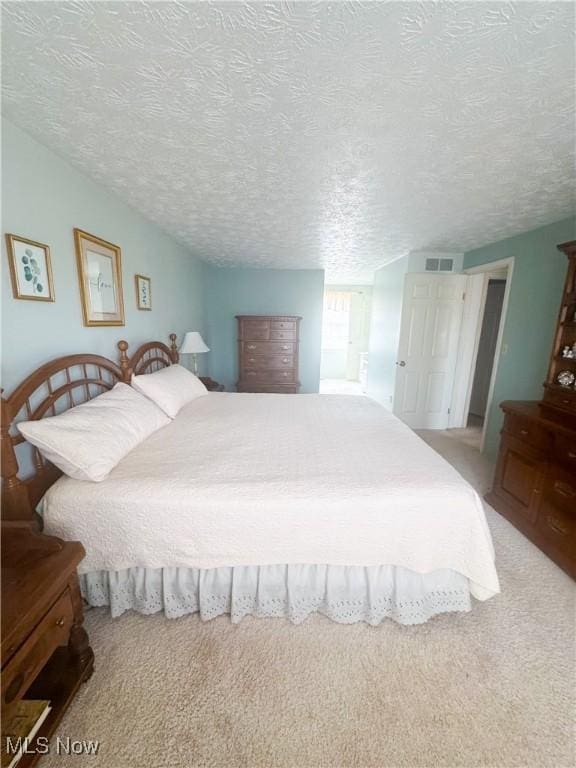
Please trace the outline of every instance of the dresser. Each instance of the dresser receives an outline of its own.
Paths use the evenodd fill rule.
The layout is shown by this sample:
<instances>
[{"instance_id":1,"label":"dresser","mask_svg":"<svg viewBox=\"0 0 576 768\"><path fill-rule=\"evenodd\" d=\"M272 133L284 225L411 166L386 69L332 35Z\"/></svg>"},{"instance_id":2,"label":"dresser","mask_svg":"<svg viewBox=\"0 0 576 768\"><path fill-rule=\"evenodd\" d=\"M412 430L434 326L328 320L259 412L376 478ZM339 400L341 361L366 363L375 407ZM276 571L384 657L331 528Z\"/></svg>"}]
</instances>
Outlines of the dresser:
<instances>
[{"instance_id":1,"label":"dresser","mask_svg":"<svg viewBox=\"0 0 576 768\"><path fill-rule=\"evenodd\" d=\"M236 317L238 325L238 377L237 388L238 392L265 392L295 394L299 391L300 385L298 377L299 343L299 329L301 317L286 315L273 316L265 315L240 315Z\"/></svg>"},{"instance_id":2,"label":"dresser","mask_svg":"<svg viewBox=\"0 0 576 768\"><path fill-rule=\"evenodd\" d=\"M568 271L560 309L543 400L538 402L507 401L500 404L505 416L493 488L485 498L496 510L511 522L564 570L576 580L576 241L558 246L568 257Z\"/></svg>"}]
</instances>

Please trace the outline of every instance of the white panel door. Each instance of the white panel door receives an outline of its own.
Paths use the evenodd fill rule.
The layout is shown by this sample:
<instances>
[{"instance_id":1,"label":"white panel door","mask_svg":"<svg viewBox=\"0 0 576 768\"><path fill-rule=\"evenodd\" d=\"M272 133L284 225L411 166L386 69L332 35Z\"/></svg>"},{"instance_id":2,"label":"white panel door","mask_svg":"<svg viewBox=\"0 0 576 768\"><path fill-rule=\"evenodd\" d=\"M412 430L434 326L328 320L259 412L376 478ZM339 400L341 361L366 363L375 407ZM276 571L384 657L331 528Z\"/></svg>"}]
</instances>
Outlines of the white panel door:
<instances>
[{"instance_id":1,"label":"white panel door","mask_svg":"<svg viewBox=\"0 0 576 768\"><path fill-rule=\"evenodd\" d=\"M466 275L436 275L415 273L406 275L402 311L393 412L413 429L445 429L448 425L456 362L466 280Z\"/></svg>"}]
</instances>

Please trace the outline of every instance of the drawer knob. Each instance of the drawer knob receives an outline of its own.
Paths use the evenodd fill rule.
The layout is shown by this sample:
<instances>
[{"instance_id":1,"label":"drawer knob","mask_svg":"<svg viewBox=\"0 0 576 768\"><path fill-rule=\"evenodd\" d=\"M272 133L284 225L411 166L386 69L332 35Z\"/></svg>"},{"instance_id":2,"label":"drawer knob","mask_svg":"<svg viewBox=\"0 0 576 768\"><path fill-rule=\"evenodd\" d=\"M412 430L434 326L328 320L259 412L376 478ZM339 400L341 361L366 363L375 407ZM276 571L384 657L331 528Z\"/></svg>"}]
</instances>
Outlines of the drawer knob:
<instances>
[{"instance_id":1,"label":"drawer knob","mask_svg":"<svg viewBox=\"0 0 576 768\"><path fill-rule=\"evenodd\" d=\"M559 494L565 497L570 498L575 497L576 493L572 487L567 484L559 482L554 483L554 490Z\"/></svg>"},{"instance_id":2,"label":"drawer knob","mask_svg":"<svg viewBox=\"0 0 576 768\"><path fill-rule=\"evenodd\" d=\"M568 531L556 518L549 516L546 519L549 527L556 532L562 535L567 535Z\"/></svg>"},{"instance_id":3,"label":"drawer knob","mask_svg":"<svg viewBox=\"0 0 576 768\"><path fill-rule=\"evenodd\" d=\"M247 349L251 350L255 350L256 349L256 345L250 344L248 346L247 344Z\"/></svg>"},{"instance_id":4,"label":"drawer knob","mask_svg":"<svg viewBox=\"0 0 576 768\"><path fill-rule=\"evenodd\" d=\"M288 345L282 345L282 349L284 350L288 350L289 349Z\"/></svg>"},{"instance_id":5,"label":"drawer knob","mask_svg":"<svg viewBox=\"0 0 576 768\"><path fill-rule=\"evenodd\" d=\"M282 361L284 363L288 363L288 359L287 358L283 358Z\"/></svg>"},{"instance_id":6,"label":"drawer knob","mask_svg":"<svg viewBox=\"0 0 576 768\"><path fill-rule=\"evenodd\" d=\"M57 627L63 627L65 623L65 618L63 617L61 617L57 619L55 623Z\"/></svg>"},{"instance_id":7,"label":"drawer knob","mask_svg":"<svg viewBox=\"0 0 576 768\"><path fill-rule=\"evenodd\" d=\"M254 376L257 374L254 372L247 372L247 375L250 376Z\"/></svg>"},{"instance_id":8,"label":"drawer knob","mask_svg":"<svg viewBox=\"0 0 576 768\"><path fill-rule=\"evenodd\" d=\"M288 376L287 372L285 372L282 374L285 378L286 377Z\"/></svg>"},{"instance_id":9,"label":"drawer knob","mask_svg":"<svg viewBox=\"0 0 576 768\"><path fill-rule=\"evenodd\" d=\"M576 459L576 452L570 451L569 451L567 455L569 459Z\"/></svg>"},{"instance_id":10,"label":"drawer knob","mask_svg":"<svg viewBox=\"0 0 576 768\"><path fill-rule=\"evenodd\" d=\"M249 357L248 362L255 362L255 358L250 358Z\"/></svg>"},{"instance_id":11,"label":"drawer knob","mask_svg":"<svg viewBox=\"0 0 576 768\"><path fill-rule=\"evenodd\" d=\"M521 435L526 436L529 434L528 430L524 429L521 429L520 432Z\"/></svg>"}]
</instances>

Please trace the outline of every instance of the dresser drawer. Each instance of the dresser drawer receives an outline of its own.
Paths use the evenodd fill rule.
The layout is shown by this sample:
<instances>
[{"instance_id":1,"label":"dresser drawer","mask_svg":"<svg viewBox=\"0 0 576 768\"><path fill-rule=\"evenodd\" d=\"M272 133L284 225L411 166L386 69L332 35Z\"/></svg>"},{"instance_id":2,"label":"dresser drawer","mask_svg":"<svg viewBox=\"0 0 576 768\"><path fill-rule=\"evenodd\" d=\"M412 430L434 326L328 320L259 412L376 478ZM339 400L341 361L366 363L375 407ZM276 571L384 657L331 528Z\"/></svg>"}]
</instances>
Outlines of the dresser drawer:
<instances>
[{"instance_id":1,"label":"dresser drawer","mask_svg":"<svg viewBox=\"0 0 576 768\"><path fill-rule=\"evenodd\" d=\"M540 449L545 450L550 446L551 438L549 433L536 422L516 414L507 413L505 418L504 429L507 433L520 440L529 443L533 446Z\"/></svg>"},{"instance_id":2,"label":"dresser drawer","mask_svg":"<svg viewBox=\"0 0 576 768\"><path fill-rule=\"evenodd\" d=\"M554 453L557 460L567 466L573 468L572 472L576 475L576 439L572 439L558 434L555 436L554 449Z\"/></svg>"},{"instance_id":3,"label":"dresser drawer","mask_svg":"<svg viewBox=\"0 0 576 768\"><path fill-rule=\"evenodd\" d=\"M57 647L67 643L73 621L73 607L70 593L67 588L2 671L2 703L6 704L17 699L25 692Z\"/></svg>"},{"instance_id":4,"label":"dresser drawer","mask_svg":"<svg viewBox=\"0 0 576 768\"><path fill-rule=\"evenodd\" d=\"M253 384L245 382L239 382L237 388L237 392L264 393L293 394L297 394L299 388L298 384L287 384L283 385L269 384Z\"/></svg>"},{"instance_id":5,"label":"dresser drawer","mask_svg":"<svg viewBox=\"0 0 576 768\"><path fill-rule=\"evenodd\" d=\"M544 486L543 497L538 516L537 523L538 527L559 549L576 559L576 479L572 473L554 465L549 468L549 473Z\"/></svg>"},{"instance_id":6,"label":"dresser drawer","mask_svg":"<svg viewBox=\"0 0 576 768\"><path fill-rule=\"evenodd\" d=\"M576 402L576 391L566 388L565 391L561 388L554 389L547 387L544 392L544 401L553 404L559 408L573 412Z\"/></svg>"},{"instance_id":7,"label":"dresser drawer","mask_svg":"<svg viewBox=\"0 0 576 768\"><path fill-rule=\"evenodd\" d=\"M296 322L291 320L281 321L276 321L272 320L271 323L271 329L276 331L279 330L290 330L295 332L296 328Z\"/></svg>"},{"instance_id":8,"label":"dresser drawer","mask_svg":"<svg viewBox=\"0 0 576 768\"><path fill-rule=\"evenodd\" d=\"M275 340L296 341L296 330L272 329L270 331L270 339Z\"/></svg>"},{"instance_id":9,"label":"dresser drawer","mask_svg":"<svg viewBox=\"0 0 576 768\"><path fill-rule=\"evenodd\" d=\"M246 369L263 370L291 369L295 367L294 362L294 357L291 355L277 356L279 355L254 355L256 356L246 355L243 360L243 363Z\"/></svg>"},{"instance_id":10,"label":"dresser drawer","mask_svg":"<svg viewBox=\"0 0 576 768\"><path fill-rule=\"evenodd\" d=\"M245 357L247 353L251 355L257 354L280 355L289 354L293 355L295 352L295 344L290 342L254 341L242 342L242 351Z\"/></svg>"},{"instance_id":11,"label":"dresser drawer","mask_svg":"<svg viewBox=\"0 0 576 768\"><path fill-rule=\"evenodd\" d=\"M241 338L244 340L256 340L263 341L270 339L270 324L267 322L244 322L241 326Z\"/></svg>"},{"instance_id":12,"label":"dresser drawer","mask_svg":"<svg viewBox=\"0 0 576 768\"><path fill-rule=\"evenodd\" d=\"M295 374L293 370L288 370L284 371L280 370L246 370L241 374L241 378L244 382L263 383L272 383L295 382Z\"/></svg>"},{"instance_id":13,"label":"dresser drawer","mask_svg":"<svg viewBox=\"0 0 576 768\"><path fill-rule=\"evenodd\" d=\"M551 465L548 469L543 491L545 499L556 508L564 510L576 518L576 477L573 473L555 465Z\"/></svg>"}]
</instances>

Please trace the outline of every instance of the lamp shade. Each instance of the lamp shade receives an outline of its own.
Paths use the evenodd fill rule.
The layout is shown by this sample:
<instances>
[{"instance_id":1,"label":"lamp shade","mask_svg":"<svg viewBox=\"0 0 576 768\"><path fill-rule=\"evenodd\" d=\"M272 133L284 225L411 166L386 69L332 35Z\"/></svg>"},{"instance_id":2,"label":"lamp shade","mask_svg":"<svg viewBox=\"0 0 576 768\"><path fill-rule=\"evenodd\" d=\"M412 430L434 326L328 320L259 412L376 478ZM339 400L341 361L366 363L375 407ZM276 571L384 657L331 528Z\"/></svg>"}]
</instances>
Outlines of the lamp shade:
<instances>
[{"instance_id":1,"label":"lamp shade","mask_svg":"<svg viewBox=\"0 0 576 768\"><path fill-rule=\"evenodd\" d=\"M187 333L186 331L182 344L179 349L179 353L184 354L194 354L208 352L210 350L203 340L199 332L192 331Z\"/></svg>"}]
</instances>

